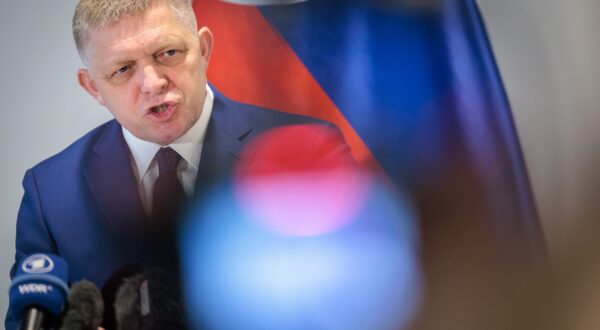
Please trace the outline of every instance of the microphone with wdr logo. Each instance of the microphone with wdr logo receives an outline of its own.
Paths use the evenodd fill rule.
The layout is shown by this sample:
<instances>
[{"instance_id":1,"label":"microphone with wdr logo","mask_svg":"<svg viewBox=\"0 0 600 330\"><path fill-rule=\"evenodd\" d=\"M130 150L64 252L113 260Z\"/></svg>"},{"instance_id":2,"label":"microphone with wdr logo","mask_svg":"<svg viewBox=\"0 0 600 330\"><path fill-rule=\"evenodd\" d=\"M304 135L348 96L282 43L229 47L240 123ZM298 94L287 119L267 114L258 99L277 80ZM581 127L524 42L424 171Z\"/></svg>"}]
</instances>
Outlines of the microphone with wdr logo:
<instances>
[{"instance_id":1,"label":"microphone with wdr logo","mask_svg":"<svg viewBox=\"0 0 600 330\"><path fill-rule=\"evenodd\" d=\"M46 253L34 254L26 258L19 264L10 287L10 303L15 319L20 320L20 329L39 329L44 325L52 323L58 319L63 309L68 292L67 279L68 270L66 262L61 258L55 255Z\"/></svg>"}]
</instances>

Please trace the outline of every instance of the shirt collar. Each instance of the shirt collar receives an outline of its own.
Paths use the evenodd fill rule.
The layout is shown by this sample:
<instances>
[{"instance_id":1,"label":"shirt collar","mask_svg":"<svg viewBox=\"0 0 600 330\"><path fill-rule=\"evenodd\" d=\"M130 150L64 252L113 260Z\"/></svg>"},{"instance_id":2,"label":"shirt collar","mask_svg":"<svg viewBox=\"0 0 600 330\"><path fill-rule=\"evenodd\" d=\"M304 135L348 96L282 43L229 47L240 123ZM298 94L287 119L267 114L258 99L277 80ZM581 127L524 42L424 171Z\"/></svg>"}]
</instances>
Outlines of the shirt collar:
<instances>
[{"instance_id":1,"label":"shirt collar","mask_svg":"<svg viewBox=\"0 0 600 330\"><path fill-rule=\"evenodd\" d=\"M183 135L168 146L174 149L182 158L186 160L187 164L197 170L199 165L202 147L209 120L211 116L214 100L214 95L208 84L206 86L206 95L201 115L194 125ZM158 144L140 139L134 135L124 127L122 127L123 134L126 142L128 145L136 167L138 175L138 181L141 181L149 168L156 153L162 146Z\"/></svg>"}]
</instances>

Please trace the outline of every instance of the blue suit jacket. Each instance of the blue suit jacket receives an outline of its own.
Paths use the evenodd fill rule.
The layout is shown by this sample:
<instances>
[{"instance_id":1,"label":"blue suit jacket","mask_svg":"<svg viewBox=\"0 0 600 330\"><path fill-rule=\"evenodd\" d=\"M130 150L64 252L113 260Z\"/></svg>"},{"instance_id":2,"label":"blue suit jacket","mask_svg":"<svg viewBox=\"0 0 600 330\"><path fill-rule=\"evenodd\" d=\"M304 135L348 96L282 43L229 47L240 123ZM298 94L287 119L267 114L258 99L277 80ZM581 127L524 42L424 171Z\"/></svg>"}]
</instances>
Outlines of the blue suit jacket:
<instances>
[{"instance_id":1,"label":"blue suit jacket","mask_svg":"<svg viewBox=\"0 0 600 330\"><path fill-rule=\"evenodd\" d=\"M14 276L15 266L23 257L38 252L52 252L65 259L69 268L69 281L73 282L85 278L101 287L114 271L132 262L147 266L157 265L150 245L145 239L149 230L130 163L130 153L122 134L121 127L114 119L88 133L61 152L28 170L23 181L24 193L17 220L16 255L11 275ZM256 134L267 129L282 125L320 122L314 119L268 110L234 102L215 91L214 107L205 138L199 169L197 187L204 187L220 173L227 173L234 163L242 161L239 155L244 145ZM5 327L11 329L16 327L9 308Z\"/></svg>"}]
</instances>

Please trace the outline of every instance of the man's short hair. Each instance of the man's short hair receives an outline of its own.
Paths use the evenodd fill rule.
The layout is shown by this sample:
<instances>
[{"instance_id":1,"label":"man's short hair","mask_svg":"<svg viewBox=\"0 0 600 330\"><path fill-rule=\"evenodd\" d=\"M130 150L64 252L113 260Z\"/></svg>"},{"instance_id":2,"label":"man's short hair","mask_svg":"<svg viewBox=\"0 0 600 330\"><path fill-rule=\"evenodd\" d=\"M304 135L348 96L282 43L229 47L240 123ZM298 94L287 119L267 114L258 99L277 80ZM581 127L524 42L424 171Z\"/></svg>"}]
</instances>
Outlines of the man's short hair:
<instances>
[{"instance_id":1,"label":"man's short hair","mask_svg":"<svg viewBox=\"0 0 600 330\"><path fill-rule=\"evenodd\" d=\"M140 14L152 5L156 3L162 3L167 5L172 11L175 16L185 25L195 31L197 27L196 17L192 7L193 0L79 0L74 13L72 24L73 34L77 50L83 62L88 65L85 50L89 31L93 29L100 29L105 27L125 16Z\"/></svg>"}]
</instances>

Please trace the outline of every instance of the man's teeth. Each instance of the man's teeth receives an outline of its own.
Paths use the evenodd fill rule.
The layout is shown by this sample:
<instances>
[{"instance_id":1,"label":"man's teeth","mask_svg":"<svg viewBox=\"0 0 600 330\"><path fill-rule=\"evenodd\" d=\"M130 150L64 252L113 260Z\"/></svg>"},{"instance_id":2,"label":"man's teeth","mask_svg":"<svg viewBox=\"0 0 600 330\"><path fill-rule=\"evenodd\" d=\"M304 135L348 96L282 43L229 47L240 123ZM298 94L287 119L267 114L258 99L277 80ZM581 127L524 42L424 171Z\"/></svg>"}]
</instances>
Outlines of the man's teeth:
<instances>
[{"instance_id":1,"label":"man's teeth","mask_svg":"<svg viewBox=\"0 0 600 330\"><path fill-rule=\"evenodd\" d=\"M166 111L168 109L168 105L164 104L158 106L156 106L152 108L152 111L156 113L158 113Z\"/></svg>"}]
</instances>

